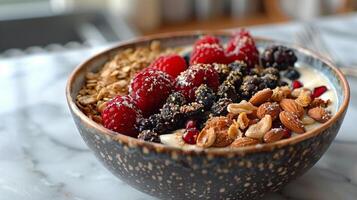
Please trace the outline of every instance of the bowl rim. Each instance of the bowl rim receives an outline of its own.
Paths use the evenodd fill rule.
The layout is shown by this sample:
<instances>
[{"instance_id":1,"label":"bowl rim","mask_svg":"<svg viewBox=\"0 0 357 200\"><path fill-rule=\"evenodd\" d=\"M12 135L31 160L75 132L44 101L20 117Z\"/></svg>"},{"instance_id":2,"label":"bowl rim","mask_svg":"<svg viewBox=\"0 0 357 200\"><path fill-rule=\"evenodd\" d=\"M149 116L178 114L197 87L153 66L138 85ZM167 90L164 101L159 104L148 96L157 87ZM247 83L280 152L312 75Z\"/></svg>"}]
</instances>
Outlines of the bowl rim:
<instances>
[{"instance_id":1,"label":"bowl rim","mask_svg":"<svg viewBox=\"0 0 357 200\"><path fill-rule=\"evenodd\" d=\"M345 77L339 69L328 59L312 51L298 45L276 40L259 37L253 37L257 40L285 44L292 48L321 61L334 71L341 83L343 89L344 99L340 107L336 113L329 121L321 125L320 127L290 138L271 143L250 146L237 148L209 148L205 149L197 148L184 148L166 145L165 144L148 142L132 137L117 133L108 129L92 120L83 113L78 107L75 102L75 97L71 97L72 89L72 85L82 70L87 69L85 67L103 56L107 56L125 46L145 42L156 40L162 40L177 37L185 37L206 34L210 34L220 36L230 36L233 31L226 31L188 31L169 33L158 34L154 35L144 36L118 43L109 48L94 55L87 59L76 67L69 76L66 87L66 97L68 105L72 111L72 115L76 115L88 128L92 128L118 142L122 144L126 144L130 147L141 147L147 150L152 150L159 152L185 154L217 156L233 156L238 155L243 156L252 153L273 151L273 150L298 143L318 135L331 126L339 119L343 116L348 107L350 96L350 91L348 83Z\"/></svg>"}]
</instances>

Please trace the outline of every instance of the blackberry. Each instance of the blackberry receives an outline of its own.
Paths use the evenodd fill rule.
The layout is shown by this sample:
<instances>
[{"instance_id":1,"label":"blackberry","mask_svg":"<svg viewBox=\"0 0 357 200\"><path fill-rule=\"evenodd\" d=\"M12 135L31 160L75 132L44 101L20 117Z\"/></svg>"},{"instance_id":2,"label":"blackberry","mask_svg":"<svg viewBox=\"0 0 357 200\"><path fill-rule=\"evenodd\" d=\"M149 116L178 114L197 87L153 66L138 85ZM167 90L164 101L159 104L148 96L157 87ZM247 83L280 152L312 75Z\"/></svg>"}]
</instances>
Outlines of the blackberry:
<instances>
[{"instance_id":1,"label":"blackberry","mask_svg":"<svg viewBox=\"0 0 357 200\"><path fill-rule=\"evenodd\" d=\"M226 98L222 98L220 99L216 102L213 105L211 109L211 115L216 116L224 116L228 114L227 107L230 104L234 102L230 99Z\"/></svg>"},{"instance_id":2,"label":"blackberry","mask_svg":"<svg viewBox=\"0 0 357 200\"><path fill-rule=\"evenodd\" d=\"M238 71L231 71L228 76L226 80L226 82L230 83L232 85L236 88L239 88L240 87L242 83L243 75Z\"/></svg>"},{"instance_id":3,"label":"blackberry","mask_svg":"<svg viewBox=\"0 0 357 200\"><path fill-rule=\"evenodd\" d=\"M267 67L269 68L265 68L260 74L262 76L267 75L265 74L270 74L275 76L279 79L280 78L280 74L278 69L271 67Z\"/></svg>"},{"instance_id":4,"label":"blackberry","mask_svg":"<svg viewBox=\"0 0 357 200\"><path fill-rule=\"evenodd\" d=\"M290 66L284 74L284 78L285 77L291 80L296 80L300 78L300 73L295 69L291 67Z\"/></svg>"},{"instance_id":5,"label":"blackberry","mask_svg":"<svg viewBox=\"0 0 357 200\"><path fill-rule=\"evenodd\" d=\"M200 103L195 102L191 102L191 103L184 105L180 107L180 113L184 115L185 118L190 119L200 119L205 111L204 109L204 105Z\"/></svg>"},{"instance_id":6,"label":"blackberry","mask_svg":"<svg viewBox=\"0 0 357 200\"><path fill-rule=\"evenodd\" d=\"M139 132L141 132L145 130L151 130L155 127L156 121L156 117L153 115L152 115L148 118L143 118L139 119L138 123L137 123L136 127Z\"/></svg>"},{"instance_id":7,"label":"blackberry","mask_svg":"<svg viewBox=\"0 0 357 200\"><path fill-rule=\"evenodd\" d=\"M247 100L251 98L252 96L253 95L260 90L260 86L262 82L262 79L256 75L252 76L246 76L244 79L242 84L240 88L240 94L242 98Z\"/></svg>"},{"instance_id":8,"label":"blackberry","mask_svg":"<svg viewBox=\"0 0 357 200\"><path fill-rule=\"evenodd\" d=\"M265 50L261 56L261 60L263 67L267 68L268 67L272 67L277 68L279 71L286 70L290 65L292 68L297 60L297 58L293 50L284 46L278 45L274 45L276 46L271 46L265 49Z\"/></svg>"},{"instance_id":9,"label":"blackberry","mask_svg":"<svg viewBox=\"0 0 357 200\"><path fill-rule=\"evenodd\" d=\"M160 110L160 114L162 121L167 127L166 126L167 131L171 131L179 128L183 126L184 122L185 122L183 114L180 111L180 106L175 104L170 103L166 103Z\"/></svg>"},{"instance_id":10,"label":"blackberry","mask_svg":"<svg viewBox=\"0 0 357 200\"><path fill-rule=\"evenodd\" d=\"M196 103L197 102L203 104L206 110L210 108L214 102L216 98L215 94L212 89L207 86L206 84L203 84L197 88L195 92Z\"/></svg>"},{"instance_id":11,"label":"blackberry","mask_svg":"<svg viewBox=\"0 0 357 200\"><path fill-rule=\"evenodd\" d=\"M171 104L169 103L173 104L180 105L180 106L185 104L186 102L186 100L183 94L179 92L175 92L171 94L170 94L166 101L167 104Z\"/></svg>"},{"instance_id":12,"label":"blackberry","mask_svg":"<svg viewBox=\"0 0 357 200\"><path fill-rule=\"evenodd\" d=\"M249 71L250 71L248 67L247 68L247 64L242 61L236 61L232 63L231 63L228 65L231 69L233 71L237 71L241 73L243 75L241 76L245 76L248 75Z\"/></svg>"},{"instance_id":13,"label":"blackberry","mask_svg":"<svg viewBox=\"0 0 357 200\"><path fill-rule=\"evenodd\" d=\"M161 141L159 135L158 133L157 135L157 133L150 130L145 130L141 132L140 132L138 136L136 137L141 140L153 142L157 143L161 143Z\"/></svg>"},{"instance_id":14,"label":"blackberry","mask_svg":"<svg viewBox=\"0 0 357 200\"><path fill-rule=\"evenodd\" d=\"M217 94L218 97L221 98L226 98L230 99L234 102L237 102L239 98L238 94L237 94L235 86L230 83L231 82L225 81L219 86L219 88Z\"/></svg>"},{"instance_id":15,"label":"blackberry","mask_svg":"<svg viewBox=\"0 0 357 200\"><path fill-rule=\"evenodd\" d=\"M266 88L268 88L273 89L277 87L278 85L279 78L276 76L272 74L265 74L265 75L261 77L262 82L261 83L259 87L260 90Z\"/></svg>"},{"instance_id":16,"label":"blackberry","mask_svg":"<svg viewBox=\"0 0 357 200\"><path fill-rule=\"evenodd\" d=\"M279 81L278 84L279 87L290 85L285 81Z\"/></svg>"},{"instance_id":17,"label":"blackberry","mask_svg":"<svg viewBox=\"0 0 357 200\"><path fill-rule=\"evenodd\" d=\"M231 71L231 69L228 65L224 64L220 64L214 63L213 65L214 69L218 72L219 76L219 80L221 84L224 81Z\"/></svg>"}]
</instances>

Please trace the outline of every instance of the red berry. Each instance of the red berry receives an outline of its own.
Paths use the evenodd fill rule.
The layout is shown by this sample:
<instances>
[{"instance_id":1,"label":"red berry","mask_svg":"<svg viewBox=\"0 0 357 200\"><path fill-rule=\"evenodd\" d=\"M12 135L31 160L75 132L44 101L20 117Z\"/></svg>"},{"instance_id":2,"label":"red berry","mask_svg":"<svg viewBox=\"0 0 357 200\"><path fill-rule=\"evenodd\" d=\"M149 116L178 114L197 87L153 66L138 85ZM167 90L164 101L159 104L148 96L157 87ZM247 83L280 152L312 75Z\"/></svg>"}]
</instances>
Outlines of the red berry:
<instances>
[{"instance_id":1,"label":"red berry","mask_svg":"<svg viewBox=\"0 0 357 200\"><path fill-rule=\"evenodd\" d=\"M224 49L218 44L200 44L194 48L191 54L190 63L190 64L205 63L203 64L220 63L227 63L227 59L225 55Z\"/></svg>"},{"instance_id":2,"label":"red berry","mask_svg":"<svg viewBox=\"0 0 357 200\"><path fill-rule=\"evenodd\" d=\"M172 55L167 55L161 56L156 59L151 63L149 67L162 71L170 75L175 78L183 71L187 69L187 66L185 60L180 56L176 54L170 54Z\"/></svg>"},{"instance_id":3,"label":"red berry","mask_svg":"<svg viewBox=\"0 0 357 200\"><path fill-rule=\"evenodd\" d=\"M328 90L326 86L321 86L314 88L312 95L312 98L316 98L320 96Z\"/></svg>"},{"instance_id":4,"label":"red berry","mask_svg":"<svg viewBox=\"0 0 357 200\"><path fill-rule=\"evenodd\" d=\"M196 128L196 121L192 120L190 120L186 122L186 127L185 125L186 129L195 128Z\"/></svg>"},{"instance_id":5,"label":"red berry","mask_svg":"<svg viewBox=\"0 0 357 200\"><path fill-rule=\"evenodd\" d=\"M295 89L303 87L303 84L299 81L296 80L292 82L292 88Z\"/></svg>"},{"instance_id":6,"label":"red berry","mask_svg":"<svg viewBox=\"0 0 357 200\"><path fill-rule=\"evenodd\" d=\"M218 38L214 36L210 35L207 35L203 36L197 40L196 41L194 45L194 48L202 44L220 44L220 42Z\"/></svg>"},{"instance_id":7,"label":"red berry","mask_svg":"<svg viewBox=\"0 0 357 200\"><path fill-rule=\"evenodd\" d=\"M185 142L189 144L196 144L196 140L199 133L199 131L195 128L191 128L186 130L185 131L182 137Z\"/></svg>"},{"instance_id":8,"label":"red berry","mask_svg":"<svg viewBox=\"0 0 357 200\"><path fill-rule=\"evenodd\" d=\"M137 107L143 112L144 116L147 116L158 110L172 91L173 87L173 82L174 82L173 78L169 75L159 70L148 68L136 74L131 83L129 88L130 94L137 102Z\"/></svg>"},{"instance_id":9,"label":"red berry","mask_svg":"<svg viewBox=\"0 0 357 200\"><path fill-rule=\"evenodd\" d=\"M218 88L220 84L219 81L219 76L217 72L211 65L207 64L198 64L190 66L186 71L185 71L180 74L176 79L176 83L175 90L180 92L185 96L187 100L192 101L195 99L195 91L201 84L205 84L209 87L215 91L217 91Z\"/></svg>"},{"instance_id":10,"label":"red berry","mask_svg":"<svg viewBox=\"0 0 357 200\"><path fill-rule=\"evenodd\" d=\"M135 101L129 96L118 96L110 100L103 112L101 113L104 127L105 127L116 132L130 136L135 137L137 136L137 132L135 128L135 123L136 125L137 119L142 116L135 106Z\"/></svg>"},{"instance_id":11,"label":"red berry","mask_svg":"<svg viewBox=\"0 0 357 200\"><path fill-rule=\"evenodd\" d=\"M258 64L259 60L259 53L257 48L256 47L255 42L253 38L248 31L247 31L243 29L234 35L232 39L228 42L226 50L226 53L229 61L232 62L236 60L243 61L249 66L247 67L253 67Z\"/></svg>"}]
</instances>

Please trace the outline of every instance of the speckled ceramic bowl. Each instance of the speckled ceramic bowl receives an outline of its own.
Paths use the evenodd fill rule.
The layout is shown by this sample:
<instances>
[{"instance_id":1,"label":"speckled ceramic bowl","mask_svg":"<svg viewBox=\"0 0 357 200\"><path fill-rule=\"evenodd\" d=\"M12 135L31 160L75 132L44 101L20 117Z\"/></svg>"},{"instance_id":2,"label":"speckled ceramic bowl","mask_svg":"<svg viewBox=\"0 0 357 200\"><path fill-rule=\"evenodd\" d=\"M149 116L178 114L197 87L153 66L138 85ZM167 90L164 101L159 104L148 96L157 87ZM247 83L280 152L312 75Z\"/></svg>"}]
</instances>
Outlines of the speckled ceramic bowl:
<instances>
[{"instance_id":1,"label":"speckled ceramic bowl","mask_svg":"<svg viewBox=\"0 0 357 200\"><path fill-rule=\"evenodd\" d=\"M187 33L170 34L153 37L146 37L123 43L92 57L76 68L69 78L66 90L67 101L78 129L84 140L97 157L113 174L133 187L141 191L162 199L253 199L258 198L269 192L279 190L292 180L302 175L316 163L327 149L337 134L347 109L349 100L349 89L348 84L341 72L328 61L305 49L287 44L283 44L295 49L300 63L305 63L317 69L328 77L336 89L338 98L338 110L331 120L324 124L320 128L295 137L268 144L238 148L233 150L228 148L197 150L187 150L143 141L120 134L116 134L91 120L82 113L75 103L75 98L84 81L84 76L87 71L97 71L114 54L119 50L135 46L148 45L152 39L159 40L164 47L173 47L193 44L198 36L207 32L189 32ZM262 47L279 42L257 38L257 45ZM229 34L225 32L209 32L220 37L223 41L227 40Z\"/></svg>"}]
</instances>

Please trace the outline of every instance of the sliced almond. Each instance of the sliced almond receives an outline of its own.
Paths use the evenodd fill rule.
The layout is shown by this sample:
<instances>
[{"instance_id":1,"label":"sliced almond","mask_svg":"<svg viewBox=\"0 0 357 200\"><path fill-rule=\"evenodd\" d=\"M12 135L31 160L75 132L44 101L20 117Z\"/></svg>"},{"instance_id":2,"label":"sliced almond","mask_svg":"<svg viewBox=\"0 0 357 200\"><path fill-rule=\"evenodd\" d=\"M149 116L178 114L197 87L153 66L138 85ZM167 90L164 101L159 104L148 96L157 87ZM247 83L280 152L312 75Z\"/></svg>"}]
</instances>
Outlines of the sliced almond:
<instances>
[{"instance_id":1,"label":"sliced almond","mask_svg":"<svg viewBox=\"0 0 357 200\"><path fill-rule=\"evenodd\" d=\"M259 140L247 137L240 137L242 138L238 138L231 143L230 146L231 147L233 148L242 147L253 145L259 144L260 142Z\"/></svg>"},{"instance_id":2,"label":"sliced almond","mask_svg":"<svg viewBox=\"0 0 357 200\"><path fill-rule=\"evenodd\" d=\"M263 139L265 143L270 143L278 141L282 139L285 133L285 130L281 128L274 128L270 130L264 135Z\"/></svg>"},{"instance_id":3,"label":"sliced almond","mask_svg":"<svg viewBox=\"0 0 357 200\"><path fill-rule=\"evenodd\" d=\"M200 147L207 148L213 145L216 139L216 135L213 127L210 127L212 128L202 130L198 136L196 141L196 145Z\"/></svg>"},{"instance_id":4,"label":"sliced almond","mask_svg":"<svg viewBox=\"0 0 357 200\"><path fill-rule=\"evenodd\" d=\"M324 109L325 108L319 107L314 107L316 108L312 108L308 110L308 115L315 120L321 123L325 123L326 122L331 118L331 114Z\"/></svg>"},{"instance_id":5,"label":"sliced almond","mask_svg":"<svg viewBox=\"0 0 357 200\"><path fill-rule=\"evenodd\" d=\"M260 140L263 138L264 134L270 130L272 126L272 117L269 115L265 115L259 122L250 126L245 133L246 136L249 137L254 138Z\"/></svg>"},{"instance_id":6,"label":"sliced almond","mask_svg":"<svg viewBox=\"0 0 357 200\"><path fill-rule=\"evenodd\" d=\"M250 120L247 116L248 115L244 112L243 112L241 113L240 113L238 117L237 122L240 128L240 129L244 130L245 129L249 126Z\"/></svg>"},{"instance_id":7,"label":"sliced almond","mask_svg":"<svg viewBox=\"0 0 357 200\"><path fill-rule=\"evenodd\" d=\"M297 103L292 99L284 99L280 101L280 105L281 107L284 111L288 111L292 113L293 113L299 117L299 118L303 116L304 112L304 110L302 106Z\"/></svg>"},{"instance_id":8,"label":"sliced almond","mask_svg":"<svg viewBox=\"0 0 357 200\"><path fill-rule=\"evenodd\" d=\"M270 115L272 118L272 120L274 120L278 117L280 112L281 112L281 109L278 103L274 102L266 102L258 107L257 113L257 117L261 119L266 115Z\"/></svg>"},{"instance_id":9,"label":"sliced almond","mask_svg":"<svg viewBox=\"0 0 357 200\"><path fill-rule=\"evenodd\" d=\"M239 103L233 103L228 105L227 109L229 113L238 114L244 112L248 114L252 113L255 110L257 110L257 107L256 107L252 104L251 103L244 100Z\"/></svg>"},{"instance_id":10,"label":"sliced almond","mask_svg":"<svg viewBox=\"0 0 357 200\"><path fill-rule=\"evenodd\" d=\"M306 132L304 126L297 115L291 112L287 111L282 111L279 115L280 120L284 126L290 130L299 134Z\"/></svg>"},{"instance_id":11,"label":"sliced almond","mask_svg":"<svg viewBox=\"0 0 357 200\"><path fill-rule=\"evenodd\" d=\"M234 123L229 127L228 131L228 135L231 139L235 139L239 137L242 137L243 135L243 134L239 128L236 123Z\"/></svg>"},{"instance_id":12,"label":"sliced almond","mask_svg":"<svg viewBox=\"0 0 357 200\"><path fill-rule=\"evenodd\" d=\"M273 92L270 88L266 88L266 89L261 90L256 93L250 98L249 102L256 106L258 106L267 101L270 99L273 93Z\"/></svg>"}]
</instances>

